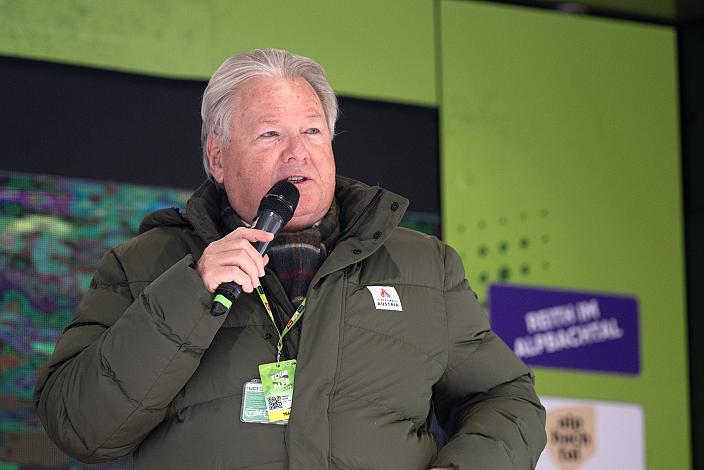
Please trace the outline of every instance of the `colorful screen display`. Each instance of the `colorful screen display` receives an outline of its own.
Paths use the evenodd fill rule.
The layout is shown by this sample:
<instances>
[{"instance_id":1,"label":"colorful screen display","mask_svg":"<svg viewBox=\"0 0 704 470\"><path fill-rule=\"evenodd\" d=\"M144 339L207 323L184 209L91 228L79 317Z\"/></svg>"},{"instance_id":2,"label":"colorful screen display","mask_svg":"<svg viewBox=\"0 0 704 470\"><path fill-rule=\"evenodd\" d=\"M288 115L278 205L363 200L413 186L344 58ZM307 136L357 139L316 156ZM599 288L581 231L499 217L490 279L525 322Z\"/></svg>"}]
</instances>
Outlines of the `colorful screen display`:
<instances>
[{"instance_id":1,"label":"colorful screen display","mask_svg":"<svg viewBox=\"0 0 704 470\"><path fill-rule=\"evenodd\" d=\"M71 319L82 294L87 289L95 267L105 252L136 234L141 220L147 214L163 207L183 207L189 195L186 191L48 176L0 172L0 404L0 463L3 470L31 465L55 468L79 468L77 463L64 456L45 437L31 402L31 397L39 369L46 363L63 329ZM122 468L130 463L103 465L102 468Z\"/></svg>"}]
</instances>

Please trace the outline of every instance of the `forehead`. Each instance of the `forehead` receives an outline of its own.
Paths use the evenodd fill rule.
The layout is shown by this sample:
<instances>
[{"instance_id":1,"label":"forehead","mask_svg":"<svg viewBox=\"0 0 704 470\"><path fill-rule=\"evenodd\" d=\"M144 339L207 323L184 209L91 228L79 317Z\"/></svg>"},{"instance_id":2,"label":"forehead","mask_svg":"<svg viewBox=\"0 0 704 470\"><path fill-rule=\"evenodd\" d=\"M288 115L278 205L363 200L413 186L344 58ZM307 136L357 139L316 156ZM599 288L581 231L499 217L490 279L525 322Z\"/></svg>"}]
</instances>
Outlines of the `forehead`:
<instances>
[{"instance_id":1,"label":"forehead","mask_svg":"<svg viewBox=\"0 0 704 470\"><path fill-rule=\"evenodd\" d=\"M235 114L244 119L259 119L270 115L275 116L292 114L310 116L318 115L324 117L322 105L317 94L309 83L304 78L256 77L245 82L235 94L234 104L235 108Z\"/></svg>"}]
</instances>

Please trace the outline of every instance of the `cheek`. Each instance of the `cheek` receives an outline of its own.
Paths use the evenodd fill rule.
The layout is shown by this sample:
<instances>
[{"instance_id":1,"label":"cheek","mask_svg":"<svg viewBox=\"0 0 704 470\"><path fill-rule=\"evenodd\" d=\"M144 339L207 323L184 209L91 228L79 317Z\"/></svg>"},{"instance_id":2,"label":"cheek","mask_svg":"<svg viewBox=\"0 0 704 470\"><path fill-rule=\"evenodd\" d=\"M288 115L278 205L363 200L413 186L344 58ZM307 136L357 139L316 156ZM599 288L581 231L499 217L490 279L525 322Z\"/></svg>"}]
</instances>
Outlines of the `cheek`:
<instances>
[{"instance_id":1,"label":"cheek","mask_svg":"<svg viewBox=\"0 0 704 470\"><path fill-rule=\"evenodd\" d=\"M322 200L319 202L322 204L327 205L334 195L336 184L335 175L336 177L336 168L334 162L331 156L331 160L327 161L324 166L320 168L320 175L322 184L321 189Z\"/></svg>"},{"instance_id":2,"label":"cheek","mask_svg":"<svg viewBox=\"0 0 704 470\"><path fill-rule=\"evenodd\" d=\"M330 144L322 145L318 150L317 155L321 155L316 164L316 165L322 177L327 178L331 175L335 176L335 164L333 152Z\"/></svg>"},{"instance_id":3,"label":"cheek","mask_svg":"<svg viewBox=\"0 0 704 470\"><path fill-rule=\"evenodd\" d=\"M334 192L335 185L336 167L333 154L331 154L326 166L326 176L329 181L331 187L330 192Z\"/></svg>"},{"instance_id":4,"label":"cheek","mask_svg":"<svg viewBox=\"0 0 704 470\"><path fill-rule=\"evenodd\" d=\"M262 180L262 176L270 173L271 168L267 167L269 160L263 155L248 151L244 152L232 153L228 157L225 168L226 176L235 180L249 185L256 184Z\"/></svg>"}]
</instances>

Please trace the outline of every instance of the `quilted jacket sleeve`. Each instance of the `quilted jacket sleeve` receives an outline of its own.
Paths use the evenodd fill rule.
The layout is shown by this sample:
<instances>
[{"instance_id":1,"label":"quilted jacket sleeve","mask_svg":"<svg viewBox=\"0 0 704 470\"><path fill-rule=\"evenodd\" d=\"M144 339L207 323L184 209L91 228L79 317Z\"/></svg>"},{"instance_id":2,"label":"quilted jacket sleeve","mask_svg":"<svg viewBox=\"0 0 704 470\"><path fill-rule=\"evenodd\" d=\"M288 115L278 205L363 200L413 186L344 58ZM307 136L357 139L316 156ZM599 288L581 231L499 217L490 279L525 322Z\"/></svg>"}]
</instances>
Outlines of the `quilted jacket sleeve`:
<instances>
[{"instance_id":1,"label":"quilted jacket sleeve","mask_svg":"<svg viewBox=\"0 0 704 470\"><path fill-rule=\"evenodd\" d=\"M527 367L490 328L487 318L464 277L464 272L460 258L452 248L446 247L445 298L448 318L449 354L447 369L435 388L435 408L439 421L452 437L439 454L433 466L452 466L460 470L488 469L497 470L518 470L534 468L546 443L544 410L533 388L533 376Z\"/></svg>"},{"instance_id":2,"label":"quilted jacket sleeve","mask_svg":"<svg viewBox=\"0 0 704 470\"><path fill-rule=\"evenodd\" d=\"M190 254L166 270L152 281L127 279L119 253L112 251L104 257L88 291L80 303L76 318L65 330L35 390L35 402L42 422L52 440L66 453L85 462L96 462L115 459L130 453L164 417L167 406L195 371L203 354L226 316L214 318L208 313L212 296L204 287L198 275L191 267L193 260Z\"/></svg>"}]
</instances>

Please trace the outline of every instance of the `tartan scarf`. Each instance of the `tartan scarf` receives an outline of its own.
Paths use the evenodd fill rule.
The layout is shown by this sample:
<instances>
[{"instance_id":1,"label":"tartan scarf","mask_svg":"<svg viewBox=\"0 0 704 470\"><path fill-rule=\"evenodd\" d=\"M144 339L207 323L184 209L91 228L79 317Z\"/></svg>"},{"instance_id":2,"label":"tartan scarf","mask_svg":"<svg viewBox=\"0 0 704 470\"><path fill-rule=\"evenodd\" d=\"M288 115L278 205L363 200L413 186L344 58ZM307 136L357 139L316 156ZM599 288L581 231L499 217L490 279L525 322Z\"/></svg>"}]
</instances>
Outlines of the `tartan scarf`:
<instances>
[{"instance_id":1,"label":"tartan scarf","mask_svg":"<svg viewBox=\"0 0 704 470\"><path fill-rule=\"evenodd\" d=\"M276 274L293 306L297 307L305 296L310 282L332 249L340 233L338 202L334 198L330 208L320 222L307 229L294 232L279 232L269 246L267 250L270 260L267 266ZM221 231L225 234L230 232L241 226L249 226L236 213L230 205L225 191L221 191L220 203Z\"/></svg>"}]
</instances>

